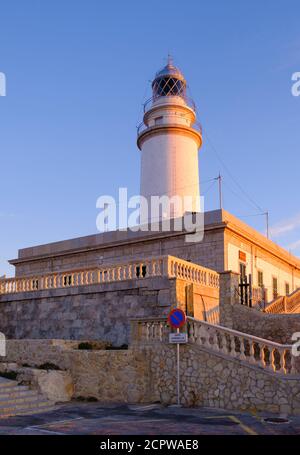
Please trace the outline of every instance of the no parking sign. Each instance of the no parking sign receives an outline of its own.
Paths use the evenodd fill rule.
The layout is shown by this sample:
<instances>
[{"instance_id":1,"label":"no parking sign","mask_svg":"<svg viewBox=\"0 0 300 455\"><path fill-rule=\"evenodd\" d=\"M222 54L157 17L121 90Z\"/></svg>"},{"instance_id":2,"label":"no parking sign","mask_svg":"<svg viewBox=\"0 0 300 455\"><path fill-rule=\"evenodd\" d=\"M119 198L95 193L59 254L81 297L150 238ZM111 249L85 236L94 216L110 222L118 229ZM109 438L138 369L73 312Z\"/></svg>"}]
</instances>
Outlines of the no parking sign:
<instances>
[{"instance_id":1,"label":"no parking sign","mask_svg":"<svg viewBox=\"0 0 300 455\"><path fill-rule=\"evenodd\" d=\"M180 329L186 322L186 316L185 312L178 308L174 308L176 309L171 310L168 317L168 322L171 327L177 329L177 333L169 333L169 343L177 343L177 406L180 406L180 350L179 348L180 344L187 343L188 340L187 333L180 333Z\"/></svg>"},{"instance_id":2,"label":"no parking sign","mask_svg":"<svg viewBox=\"0 0 300 455\"><path fill-rule=\"evenodd\" d=\"M178 308L175 308L169 313L168 320L170 326L177 329L181 327L185 324L186 320L186 317L185 312Z\"/></svg>"}]
</instances>

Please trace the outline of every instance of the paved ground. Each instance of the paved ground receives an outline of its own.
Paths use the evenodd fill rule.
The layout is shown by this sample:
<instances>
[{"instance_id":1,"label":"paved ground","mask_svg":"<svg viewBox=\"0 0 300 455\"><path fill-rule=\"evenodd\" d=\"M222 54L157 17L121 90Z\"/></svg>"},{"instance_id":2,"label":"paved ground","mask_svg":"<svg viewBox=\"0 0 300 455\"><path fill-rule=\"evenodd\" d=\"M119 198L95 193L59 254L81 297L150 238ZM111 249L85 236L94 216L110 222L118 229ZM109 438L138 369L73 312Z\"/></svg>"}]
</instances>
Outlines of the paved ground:
<instances>
[{"instance_id":1,"label":"paved ground","mask_svg":"<svg viewBox=\"0 0 300 455\"><path fill-rule=\"evenodd\" d=\"M300 434L300 417L291 417L289 423L273 424L264 422L266 415L262 416L201 408L189 408L163 407L159 405L103 405L99 403L89 403L73 402L62 406L54 411L33 416L18 416L4 419L0 419L0 435L7 435L71 435L165 435L250 435Z\"/></svg>"}]
</instances>

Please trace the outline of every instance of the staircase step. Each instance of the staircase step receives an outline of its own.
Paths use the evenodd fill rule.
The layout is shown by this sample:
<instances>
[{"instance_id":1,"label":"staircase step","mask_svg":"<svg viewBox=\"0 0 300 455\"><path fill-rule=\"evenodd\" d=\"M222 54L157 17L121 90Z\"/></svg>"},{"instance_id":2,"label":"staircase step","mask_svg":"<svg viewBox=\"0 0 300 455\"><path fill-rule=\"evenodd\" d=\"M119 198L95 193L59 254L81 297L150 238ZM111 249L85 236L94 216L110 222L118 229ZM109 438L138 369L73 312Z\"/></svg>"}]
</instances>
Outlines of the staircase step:
<instances>
[{"instance_id":1,"label":"staircase step","mask_svg":"<svg viewBox=\"0 0 300 455\"><path fill-rule=\"evenodd\" d=\"M10 380L5 378L0 377L0 390L1 390L13 387L18 386L18 382L14 380Z\"/></svg>"},{"instance_id":2,"label":"staircase step","mask_svg":"<svg viewBox=\"0 0 300 455\"><path fill-rule=\"evenodd\" d=\"M20 408L16 413L16 411L0 414L0 419L3 419L15 416L30 415L40 414L54 411L58 409L58 407L52 404L43 407L21 410Z\"/></svg>"},{"instance_id":3,"label":"staircase step","mask_svg":"<svg viewBox=\"0 0 300 455\"><path fill-rule=\"evenodd\" d=\"M0 400L0 410L8 405L17 405L21 403L33 403L46 398L37 392L35 394L27 395L29 396L19 397L14 397L10 398L10 397Z\"/></svg>"},{"instance_id":4,"label":"staircase step","mask_svg":"<svg viewBox=\"0 0 300 455\"><path fill-rule=\"evenodd\" d=\"M5 393L1 393L0 391L0 404L2 400L6 400L8 398L12 398L10 399L16 398L20 398L28 396L35 395L38 393L36 390L29 390L31 389L23 390L18 390L18 388L15 389L17 390L8 391Z\"/></svg>"},{"instance_id":5,"label":"staircase step","mask_svg":"<svg viewBox=\"0 0 300 455\"><path fill-rule=\"evenodd\" d=\"M3 395L10 394L8 393L13 393L17 391L27 391L32 390L28 387L30 386L19 385L15 385L10 387L5 387L1 388L0 386L0 397Z\"/></svg>"},{"instance_id":6,"label":"staircase step","mask_svg":"<svg viewBox=\"0 0 300 455\"><path fill-rule=\"evenodd\" d=\"M37 400L32 402L16 404L12 404L3 406L1 406L0 411L0 417L6 416L9 415L17 415L20 413L28 412L32 413L38 410L52 408L54 407L54 403L46 399L43 400Z\"/></svg>"},{"instance_id":7,"label":"staircase step","mask_svg":"<svg viewBox=\"0 0 300 455\"><path fill-rule=\"evenodd\" d=\"M1 377L0 378L0 419L1 419L17 415L31 415L53 411L57 408L53 402L51 401L44 395L37 390L33 390L25 385L18 385L17 381Z\"/></svg>"},{"instance_id":8,"label":"staircase step","mask_svg":"<svg viewBox=\"0 0 300 455\"><path fill-rule=\"evenodd\" d=\"M30 396L23 398L19 398L7 399L0 401L0 412L8 407L16 407L19 405L30 405L34 404L35 405L41 402L50 401L44 395L36 393L38 394Z\"/></svg>"}]
</instances>

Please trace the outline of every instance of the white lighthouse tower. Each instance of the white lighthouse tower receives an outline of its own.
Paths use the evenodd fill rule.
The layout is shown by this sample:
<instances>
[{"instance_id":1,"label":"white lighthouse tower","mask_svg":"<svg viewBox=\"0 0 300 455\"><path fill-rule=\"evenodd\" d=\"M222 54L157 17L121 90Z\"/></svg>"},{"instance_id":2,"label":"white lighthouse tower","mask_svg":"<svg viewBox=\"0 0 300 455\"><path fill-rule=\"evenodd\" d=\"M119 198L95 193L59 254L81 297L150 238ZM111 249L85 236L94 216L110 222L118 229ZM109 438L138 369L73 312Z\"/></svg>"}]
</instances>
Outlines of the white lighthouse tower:
<instances>
[{"instance_id":1,"label":"white lighthouse tower","mask_svg":"<svg viewBox=\"0 0 300 455\"><path fill-rule=\"evenodd\" d=\"M174 66L170 58L166 66L157 73L152 83L153 96L145 103L143 121L138 128L137 144L141 152L141 175L140 194L146 198L149 208L148 216L141 212L141 224L151 221L156 221L150 211L152 196L167 196L173 200L179 200L183 203L172 204L159 215L160 219L167 218L173 218L183 216L185 212L200 212L199 174L198 169L198 151L202 143L201 127L196 123L195 104L186 96L186 81L180 70Z\"/></svg>"}]
</instances>

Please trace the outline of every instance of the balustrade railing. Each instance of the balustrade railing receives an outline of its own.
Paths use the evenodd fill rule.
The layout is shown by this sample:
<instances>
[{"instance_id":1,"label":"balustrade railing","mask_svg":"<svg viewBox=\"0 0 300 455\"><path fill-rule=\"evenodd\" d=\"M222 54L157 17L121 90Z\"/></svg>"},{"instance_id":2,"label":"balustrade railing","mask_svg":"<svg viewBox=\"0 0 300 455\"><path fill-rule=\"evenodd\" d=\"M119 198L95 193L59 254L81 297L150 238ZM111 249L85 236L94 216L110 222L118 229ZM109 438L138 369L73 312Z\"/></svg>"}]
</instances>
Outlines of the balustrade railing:
<instances>
[{"instance_id":1,"label":"balustrade railing","mask_svg":"<svg viewBox=\"0 0 300 455\"><path fill-rule=\"evenodd\" d=\"M192 318L188 317L187 322L188 342L195 345L211 350L224 356L246 362L251 365L262 368L274 373L280 373L285 375L292 374L299 374L295 361L296 357L292 355L292 345L283 345L224 327L212 324ZM148 344L164 342L168 342L168 334L171 331L166 319L161 318L159 319L141 319L133 321L134 329L134 334L133 338L135 343Z\"/></svg>"},{"instance_id":2,"label":"balustrade railing","mask_svg":"<svg viewBox=\"0 0 300 455\"><path fill-rule=\"evenodd\" d=\"M181 278L191 282L199 283L209 287L219 288L219 274L214 271L172 256L160 256L147 259L129 261L126 263L103 266L98 268L92 268L59 272L55 272L43 275L0 279L0 294L7 294L30 291L71 287L106 283L134 279L141 279L159 276L166 276L170 278Z\"/></svg>"},{"instance_id":3,"label":"balustrade railing","mask_svg":"<svg viewBox=\"0 0 300 455\"><path fill-rule=\"evenodd\" d=\"M189 125L186 125L181 122L178 121L178 123L174 122L175 123L160 123L159 126L188 126L196 130L201 134L202 134L202 126L200 122L196 121ZM146 125L142 120L137 126L137 137L151 126ZM178 117L180 121L181 120L182 122L182 118L179 116Z\"/></svg>"},{"instance_id":4,"label":"balustrade railing","mask_svg":"<svg viewBox=\"0 0 300 455\"><path fill-rule=\"evenodd\" d=\"M300 313L300 288L299 288L291 294L286 296L279 296L265 308L265 312L268 313L278 314L283 313L292 313L296 311L297 309Z\"/></svg>"},{"instance_id":5,"label":"balustrade railing","mask_svg":"<svg viewBox=\"0 0 300 455\"><path fill-rule=\"evenodd\" d=\"M207 348L233 358L244 361L248 363L268 370L272 372L286 374L292 374L296 372L295 367L295 358L292 354L292 345L283 345L250 335L227 328L215 325L189 318L189 341L194 344Z\"/></svg>"}]
</instances>

